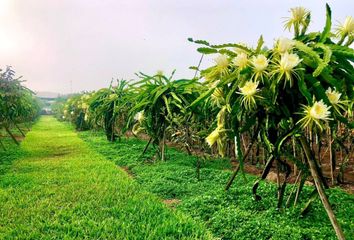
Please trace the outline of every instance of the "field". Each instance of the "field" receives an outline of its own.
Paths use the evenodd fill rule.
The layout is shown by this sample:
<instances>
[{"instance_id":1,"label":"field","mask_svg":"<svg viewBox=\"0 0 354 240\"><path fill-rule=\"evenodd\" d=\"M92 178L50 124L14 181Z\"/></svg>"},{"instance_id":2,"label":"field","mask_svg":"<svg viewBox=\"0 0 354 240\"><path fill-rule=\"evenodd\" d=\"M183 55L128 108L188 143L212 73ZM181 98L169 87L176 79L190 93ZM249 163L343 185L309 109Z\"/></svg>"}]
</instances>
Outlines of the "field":
<instances>
[{"instance_id":1,"label":"field","mask_svg":"<svg viewBox=\"0 0 354 240\"><path fill-rule=\"evenodd\" d=\"M115 143L106 142L103 131L89 131L77 133L69 124L59 122L51 117L42 117L36 124L21 145L21 150L1 158L1 166L6 162L7 167L1 171L0 186L0 200L2 204L0 211L0 239L37 239L42 238L71 239L75 238L114 239L203 239L213 238L234 239L284 239L284 235L289 239L335 239L334 233L319 200L314 203L307 216L303 218L298 217L301 205L297 208L281 211L274 208L276 200L276 184L266 182L259 188L264 200L255 203L251 195L251 184L256 177L249 175L238 179L230 191L224 192L225 179L231 174L231 166L227 160L217 159L201 163L200 176L198 181L196 170L196 158L173 148L167 150L168 161L152 163L140 157L145 141L132 138L124 139ZM353 205L354 197L338 189L331 189L328 195L346 236L354 235L353 221L354 217ZM304 193L309 194L310 190L306 188Z\"/></svg>"},{"instance_id":2,"label":"field","mask_svg":"<svg viewBox=\"0 0 354 240\"><path fill-rule=\"evenodd\" d=\"M81 88L63 95L48 92L34 93L10 65L0 71L0 239L236 239L351 239L354 235L354 113L354 18L350 16L336 22L330 6L326 3L323 9L325 23L312 33L312 25L319 17L303 6L291 7L283 21L283 28L290 33L285 37L275 37L269 42L261 33L253 44L242 42L213 43L206 40L189 37L188 42L196 46L198 64L189 67L193 77L184 76L177 78L176 70L166 73L160 70L147 73L137 71L134 79L113 78L103 86L99 79L86 79ZM84 72L100 78L107 75L95 71L104 69L97 65L94 72ZM72 89L74 76L65 76L62 83L69 80ZM126 62L131 68L140 61ZM49 87L59 86L47 83Z\"/></svg>"}]
</instances>

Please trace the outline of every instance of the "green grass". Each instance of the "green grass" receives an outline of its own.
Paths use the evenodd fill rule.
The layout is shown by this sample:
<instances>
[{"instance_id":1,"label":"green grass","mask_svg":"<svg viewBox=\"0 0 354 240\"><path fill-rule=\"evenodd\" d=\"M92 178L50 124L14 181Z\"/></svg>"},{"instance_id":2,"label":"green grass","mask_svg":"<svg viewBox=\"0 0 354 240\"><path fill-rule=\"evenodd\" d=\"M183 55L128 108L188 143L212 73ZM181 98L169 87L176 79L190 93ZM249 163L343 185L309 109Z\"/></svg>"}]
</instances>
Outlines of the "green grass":
<instances>
[{"instance_id":1,"label":"green grass","mask_svg":"<svg viewBox=\"0 0 354 240\"><path fill-rule=\"evenodd\" d=\"M300 203L297 207L279 211L275 208L276 204L276 184L265 182L261 183L258 192L264 198L256 203L252 198L251 189L256 176L246 175L247 182L239 175L231 189L227 193L223 189L231 173L231 167L228 160L218 159L205 162L201 171L201 180L197 181L195 169L197 158L174 149L169 148L167 153L168 161L153 163L147 160L153 155L153 149L149 150L145 158L140 157L146 142L138 139L124 139L120 142L114 143L107 142L102 132L87 131L79 133L80 137L86 141L90 146L115 163L120 166L128 167L136 180L144 189L157 195L163 199L178 199L182 201L176 205L177 209L193 217L196 221L206 224L209 230L217 237L225 239L336 239L334 231L319 199L314 202L308 214L304 217L300 217L300 212L313 187L306 186L300 199ZM327 191L330 201L338 219L348 240L354 235L354 197L336 188Z\"/></svg>"},{"instance_id":2,"label":"green grass","mask_svg":"<svg viewBox=\"0 0 354 240\"><path fill-rule=\"evenodd\" d=\"M42 117L19 147L10 144L11 148L7 153L0 150L0 165L5 166L0 173L0 239L210 239L211 235L206 229L203 223L199 223L180 211L167 208L157 197L141 188L141 186L113 163L84 143L69 125L61 123L50 117Z\"/></svg>"},{"instance_id":3,"label":"green grass","mask_svg":"<svg viewBox=\"0 0 354 240\"><path fill-rule=\"evenodd\" d=\"M21 154L19 150L18 152L18 147L6 132L5 130L0 128L0 140L2 144L1 146L0 144L0 176L5 173L11 165L13 161L21 156ZM21 136L22 139L21 133L16 128L12 128L11 131L15 136ZM23 124L19 124L23 132L28 132L27 128ZM5 148L7 152L5 152L3 148Z\"/></svg>"}]
</instances>

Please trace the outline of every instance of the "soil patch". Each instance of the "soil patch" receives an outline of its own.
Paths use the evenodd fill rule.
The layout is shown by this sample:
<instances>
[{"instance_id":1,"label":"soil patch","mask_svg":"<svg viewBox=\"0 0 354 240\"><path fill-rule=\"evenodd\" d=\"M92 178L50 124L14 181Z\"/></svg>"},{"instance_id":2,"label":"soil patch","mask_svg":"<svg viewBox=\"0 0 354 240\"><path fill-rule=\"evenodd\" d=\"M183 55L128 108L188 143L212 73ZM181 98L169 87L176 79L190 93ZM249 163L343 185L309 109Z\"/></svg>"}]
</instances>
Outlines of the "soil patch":
<instances>
[{"instance_id":1,"label":"soil patch","mask_svg":"<svg viewBox=\"0 0 354 240\"><path fill-rule=\"evenodd\" d=\"M130 169L128 168L130 167L124 166L118 166L118 167L126 172L129 176L129 177L134 178L134 176Z\"/></svg>"},{"instance_id":2,"label":"soil patch","mask_svg":"<svg viewBox=\"0 0 354 240\"><path fill-rule=\"evenodd\" d=\"M177 199L167 199L163 200L163 203L170 208L171 208L175 209L178 204L180 204L181 200Z\"/></svg>"}]
</instances>

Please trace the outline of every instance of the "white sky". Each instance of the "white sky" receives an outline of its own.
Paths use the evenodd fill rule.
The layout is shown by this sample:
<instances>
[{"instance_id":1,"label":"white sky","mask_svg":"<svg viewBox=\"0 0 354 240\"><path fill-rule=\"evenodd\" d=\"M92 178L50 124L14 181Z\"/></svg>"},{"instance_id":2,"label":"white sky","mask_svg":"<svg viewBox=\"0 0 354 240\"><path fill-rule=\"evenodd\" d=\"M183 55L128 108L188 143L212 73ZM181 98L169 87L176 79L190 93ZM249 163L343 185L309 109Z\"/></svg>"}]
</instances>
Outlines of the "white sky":
<instances>
[{"instance_id":1,"label":"white sky","mask_svg":"<svg viewBox=\"0 0 354 240\"><path fill-rule=\"evenodd\" d=\"M321 31L325 21L325 1L313 0L173 0L0 0L0 66L12 65L18 74L23 76L27 81L26 85L37 91L51 91L63 93L69 93L71 80L73 91L90 90L106 87L113 78L133 79L135 72L141 71L150 75L161 69L167 73L177 68L176 78L192 78L194 73L188 67L197 64L200 56L196 51L197 46L187 41L188 37L207 40L212 43L243 42L254 46L262 33L268 46L272 46L274 38L291 35L283 30L283 18L289 15L288 11L291 7L303 6L312 11L311 31ZM333 0L328 2L332 9L332 16L334 23L343 22L346 16L354 16L354 0ZM207 58L203 64L209 64L213 61Z\"/></svg>"}]
</instances>

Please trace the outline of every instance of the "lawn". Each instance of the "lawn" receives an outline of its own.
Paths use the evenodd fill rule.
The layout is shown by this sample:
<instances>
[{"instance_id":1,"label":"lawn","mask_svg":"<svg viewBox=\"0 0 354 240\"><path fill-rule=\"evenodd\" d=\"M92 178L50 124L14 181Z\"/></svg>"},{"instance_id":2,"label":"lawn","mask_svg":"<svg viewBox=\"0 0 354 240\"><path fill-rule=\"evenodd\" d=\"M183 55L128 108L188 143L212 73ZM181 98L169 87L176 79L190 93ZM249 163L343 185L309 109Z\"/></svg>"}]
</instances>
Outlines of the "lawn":
<instances>
[{"instance_id":1,"label":"lawn","mask_svg":"<svg viewBox=\"0 0 354 240\"><path fill-rule=\"evenodd\" d=\"M120 142L112 143L108 142L101 131L88 131L78 133L91 147L119 166L123 166L144 189L157 195L162 199L168 199L176 209L190 215L197 221L205 224L215 237L226 239L337 239L326 213L319 199L315 201L307 215L301 217L300 212L314 187L306 186L297 207L279 211L276 207L276 183L262 182L259 188L259 192L264 199L256 203L252 198L251 189L256 176L247 175L245 180L240 174L229 192L224 192L224 186L231 173L231 167L227 159L217 159L204 161L200 173L200 180L197 179L196 169L197 157L189 156L185 153L178 150L169 148L167 152L167 161L151 162L153 149L149 150L145 157L140 156L147 142L134 138L124 139ZM327 190L331 204L348 240L354 234L354 196L346 193L338 188Z\"/></svg>"},{"instance_id":2,"label":"lawn","mask_svg":"<svg viewBox=\"0 0 354 240\"><path fill-rule=\"evenodd\" d=\"M51 117L42 117L34 126L20 146L10 145L11 149L6 152L0 151L0 239L210 239L211 235L205 227L203 222L193 220L191 216L180 211L168 208L159 198L143 189L139 183L134 180L114 163L98 152L79 138L71 126L57 121Z\"/></svg>"}]
</instances>

